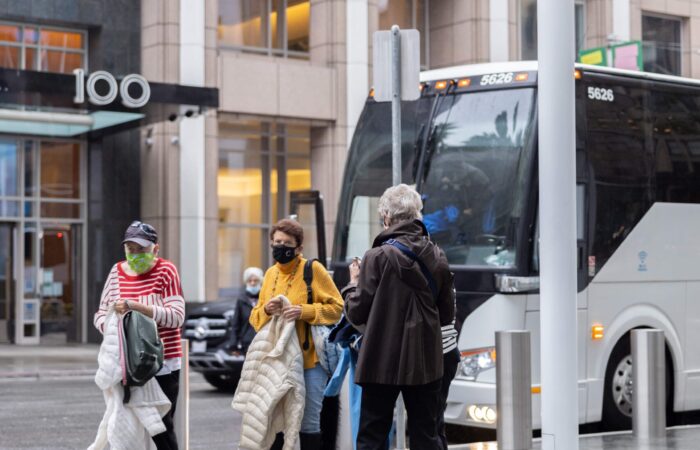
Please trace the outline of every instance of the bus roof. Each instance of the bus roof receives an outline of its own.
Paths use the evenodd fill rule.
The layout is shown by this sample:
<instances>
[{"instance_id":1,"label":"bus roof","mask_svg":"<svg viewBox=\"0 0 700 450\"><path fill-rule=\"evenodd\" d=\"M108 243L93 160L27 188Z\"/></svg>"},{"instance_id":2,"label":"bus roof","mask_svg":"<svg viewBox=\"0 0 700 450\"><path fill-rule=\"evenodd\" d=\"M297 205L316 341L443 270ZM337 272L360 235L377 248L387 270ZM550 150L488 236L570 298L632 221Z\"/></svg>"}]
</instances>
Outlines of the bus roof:
<instances>
[{"instance_id":1,"label":"bus roof","mask_svg":"<svg viewBox=\"0 0 700 450\"><path fill-rule=\"evenodd\" d=\"M487 63L456 66L420 72L420 82L455 79L495 73L510 72L518 72L537 71L538 67L538 61L515 61L513 62L507 62ZM700 86L700 80L696 79L653 73L619 69L607 67L579 64L575 64L575 68L587 71L633 78L669 82L677 84L687 84Z\"/></svg>"}]
</instances>

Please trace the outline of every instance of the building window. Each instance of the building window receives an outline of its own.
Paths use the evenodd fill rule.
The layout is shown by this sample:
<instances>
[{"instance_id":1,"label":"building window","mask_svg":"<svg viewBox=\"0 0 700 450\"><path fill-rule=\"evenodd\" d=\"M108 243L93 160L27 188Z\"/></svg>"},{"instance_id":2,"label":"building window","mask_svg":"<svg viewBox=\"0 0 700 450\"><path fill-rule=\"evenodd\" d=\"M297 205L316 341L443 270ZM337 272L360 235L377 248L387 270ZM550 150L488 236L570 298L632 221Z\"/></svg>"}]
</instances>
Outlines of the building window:
<instances>
[{"instance_id":1,"label":"building window","mask_svg":"<svg viewBox=\"0 0 700 450\"><path fill-rule=\"evenodd\" d=\"M537 60L537 0L521 0L519 4L520 8L519 13L519 25L521 60ZM577 56L579 51L585 48L585 33L586 29L585 12L585 5L584 0L576 0L575 5L575 55Z\"/></svg>"},{"instance_id":2,"label":"building window","mask_svg":"<svg viewBox=\"0 0 700 450\"><path fill-rule=\"evenodd\" d=\"M642 15L642 22L643 58L645 71L674 75L681 75L681 19Z\"/></svg>"},{"instance_id":3,"label":"building window","mask_svg":"<svg viewBox=\"0 0 700 450\"><path fill-rule=\"evenodd\" d=\"M388 30L395 24L404 29L416 29L420 32L421 42L421 68L425 70L429 67L429 27L428 23L429 15L429 0L378 0L379 20L379 30Z\"/></svg>"},{"instance_id":4,"label":"building window","mask_svg":"<svg viewBox=\"0 0 700 450\"><path fill-rule=\"evenodd\" d=\"M65 73L70 73L77 68L87 69L86 47L87 43L87 35L84 31L0 22L0 67L28 70Z\"/></svg>"},{"instance_id":5,"label":"building window","mask_svg":"<svg viewBox=\"0 0 700 450\"><path fill-rule=\"evenodd\" d=\"M219 0L218 39L220 46L251 52L288 57L308 58L309 48L310 1L306 0Z\"/></svg>"},{"instance_id":6,"label":"building window","mask_svg":"<svg viewBox=\"0 0 700 450\"><path fill-rule=\"evenodd\" d=\"M306 126L255 121L242 122L219 122L219 158L218 183L219 221L219 291L222 298L235 296L242 284L241 276L246 267L255 266L265 269L271 264L268 233L272 224L289 213L289 192L311 189L310 152L310 128Z\"/></svg>"}]
</instances>

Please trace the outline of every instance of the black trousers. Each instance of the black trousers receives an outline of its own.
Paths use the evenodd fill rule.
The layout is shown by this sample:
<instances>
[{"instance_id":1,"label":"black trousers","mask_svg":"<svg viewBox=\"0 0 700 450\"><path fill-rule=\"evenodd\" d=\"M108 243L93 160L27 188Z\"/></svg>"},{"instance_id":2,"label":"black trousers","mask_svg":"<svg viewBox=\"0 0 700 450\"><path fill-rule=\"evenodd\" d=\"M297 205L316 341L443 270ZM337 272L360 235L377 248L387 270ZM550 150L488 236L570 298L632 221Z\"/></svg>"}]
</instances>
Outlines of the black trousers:
<instances>
[{"instance_id":1,"label":"black trousers","mask_svg":"<svg viewBox=\"0 0 700 450\"><path fill-rule=\"evenodd\" d=\"M438 416L437 428L439 437L442 443L442 449L447 450L448 446L445 429L444 413L446 408L446 404L449 391L450 385L455 376L458 369L458 365L460 360L460 356L459 352L456 348L443 355L443 377L441 381L440 404L440 413Z\"/></svg>"},{"instance_id":2,"label":"black trousers","mask_svg":"<svg viewBox=\"0 0 700 450\"><path fill-rule=\"evenodd\" d=\"M357 442L357 450L384 450L391 427L395 402L400 392L403 396L408 418L408 431L411 449L424 450L442 450L442 443L437 432L437 417L441 414L440 405L440 392L442 384L442 378L428 384L413 386L401 386L378 384L362 384L361 414Z\"/></svg>"},{"instance_id":3,"label":"black trousers","mask_svg":"<svg viewBox=\"0 0 700 450\"><path fill-rule=\"evenodd\" d=\"M152 437L152 439L156 445L158 450L178 450L177 438L176 438L173 421L179 389L179 381L180 371L178 370L162 376L156 376L155 378L166 396L171 401L171 408L163 418L163 421L166 427L166 431Z\"/></svg>"}]
</instances>

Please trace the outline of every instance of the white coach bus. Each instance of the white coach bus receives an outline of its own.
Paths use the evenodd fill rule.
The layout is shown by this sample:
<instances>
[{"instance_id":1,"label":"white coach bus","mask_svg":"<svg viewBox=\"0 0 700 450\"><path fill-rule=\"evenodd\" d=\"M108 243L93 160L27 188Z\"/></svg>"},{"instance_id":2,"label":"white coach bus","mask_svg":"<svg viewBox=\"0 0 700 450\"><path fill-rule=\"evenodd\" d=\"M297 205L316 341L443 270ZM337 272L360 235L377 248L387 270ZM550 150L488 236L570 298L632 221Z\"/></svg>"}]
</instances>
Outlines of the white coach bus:
<instances>
[{"instance_id":1,"label":"white coach bus","mask_svg":"<svg viewBox=\"0 0 700 450\"><path fill-rule=\"evenodd\" d=\"M698 80L588 66L576 66L576 150L576 162L578 250L578 336L579 422L603 422L608 430L631 426L630 329L649 327L662 329L666 336L669 412L700 409L700 174L700 84ZM450 392L446 414L448 423L495 428L496 406L494 332L506 329L529 329L532 334L533 425L539 429L540 385L540 353L538 271L537 65L531 61L455 67L423 72L421 99L403 104L403 181L415 184L424 199L424 219L434 240L445 250L455 276L461 363ZM338 286L347 281L347 263L367 250L380 225L376 217L377 200L391 181L391 126L390 103L375 103L370 94L356 129L347 160L337 218L332 264Z\"/></svg>"}]
</instances>

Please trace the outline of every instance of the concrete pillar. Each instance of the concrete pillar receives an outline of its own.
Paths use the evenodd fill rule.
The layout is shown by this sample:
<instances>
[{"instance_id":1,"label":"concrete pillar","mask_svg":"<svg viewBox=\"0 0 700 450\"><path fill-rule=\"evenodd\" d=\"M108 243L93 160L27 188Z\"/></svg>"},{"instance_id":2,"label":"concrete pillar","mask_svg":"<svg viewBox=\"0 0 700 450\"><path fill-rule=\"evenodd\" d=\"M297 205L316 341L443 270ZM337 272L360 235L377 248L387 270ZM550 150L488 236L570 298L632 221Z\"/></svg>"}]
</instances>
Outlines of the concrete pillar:
<instances>
[{"instance_id":1,"label":"concrete pillar","mask_svg":"<svg viewBox=\"0 0 700 450\"><path fill-rule=\"evenodd\" d=\"M324 64L335 68L334 93L333 103L335 123L327 126L311 127L311 165L312 187L323 193L327 244L327 251L330 256L332 245L337 207L346 156L353 130L369 90L368 77L368 0L348 0L344 2L329 0L311 0L311 64L316 65Z\"/></svg>"},{"instance_id":2,"label":"concrete pillar","mask_svg":"<svg viewBox=\"0 0 700 450\"><path fill-rule=\"evenodd\" d=\"M613 22L614 20L614 14L613 10L615 6L611 0L588 0L585 7L586 15L586 39L584 48L589 48L609 45L609 37L613 34L614 30ZM629 4L630 0L624 0Z\"/></svg>"},{"instance_id":3,"label":"concrete pillar","mask_svg":"<svg viewBox=\"0 0 700 450\"><path fill-rule=\"evenodd\" d=\"M180 213L179 196L180 163L178 147L172 143L173 137L178 138L179 131L176 123L165 121L143 127L141 135L141 219L157 227L161 246L161 255L179 265L180 259L180 222L176 219ZM150 0L141 4L141 24L142 28L141 51L141 73L150 81L173 83L179 83L179 43L180 39L179 22L180 0ZM152 109L151 113L156 114L161 113L162 107ZM146 144L147 138L150 144Z\"/></svg>"},{"instance_id":4,"label":"concrete pillar","mask_svg":"<svg viewBox=\"0 0 700 450\"><path fill-rule=\"evenodd\" d=\"M489 41L490 55L489 53L490 62L502 62L509 61L509 39L504 37L508 36L509 28L509 23L508 0L489 0Z\"/></svg>"},{"instance_id":5,"label":"concrete pillar","mask_svg":"<svg viewBox=\"0 0 700 450\"><path fill-rule=\"evenodd\" d=\"M180 189L181 227L180 246L181 250L180 273L184 296L191 301L202 301L206 300L205 287L205 117L197 112L196 107L182 106L182 113L193 111L193 117L181 117L179 124L180 146ZM204 86L205 79L205 2L198 0L181 0L180 17L180 83L185 85Z\"/></svg>"},{"instance_id":6,"label":"concrete pillar","mask_svg":"<svg viewBox=\"0 0 700 450\"><path fill-rule=\"evenodd\" d=\"M631 23L630 14L630 0L613 0L613 34L616 40L621 41L629 41L631 36L630 27Z\"/></svg>"},{"instance_id":7,"label":"concrete pillar","mask_svg":"<svg viewBox=\"0 0 700 450\"><path fill-rule=\"evenodd\" d=\"M492 50L500 58L504 56L508 57L509 40L503 38L508 31L508 23L507 0L503 0L506 6L501 4L502 0L495 0L495 4L498 8L497 20L493 21L490 12L492 0L475 0L469 1L446 0L437 2L429 2L429 21L430 65L431 69L456 65L489 62L491 58ZM504 33L492 46L491 35L495 30Z\"/></svg>"},{"instance_id":8,"label":"concrete pillar","mask_svg":"<svg viewBox=\"0 0 700 450\"><path fill-rule=\"evenodd\" d=\"M214 110L208 110L205 115L204 187L205 193L205 204L204 208L205 218L204 232L206 237L205 242L205 267L210 269L205 271L204 281L205 285L205 299L210 300L218 299L218 270L211 270L218 266L219 243L218 238L218 193L217 189L218 161L218 112ZM218 6L217 0L206 0L205 7L205 85L211 87L218 85L218 42L217 38Z\"/></svg>"}]
</instances>

